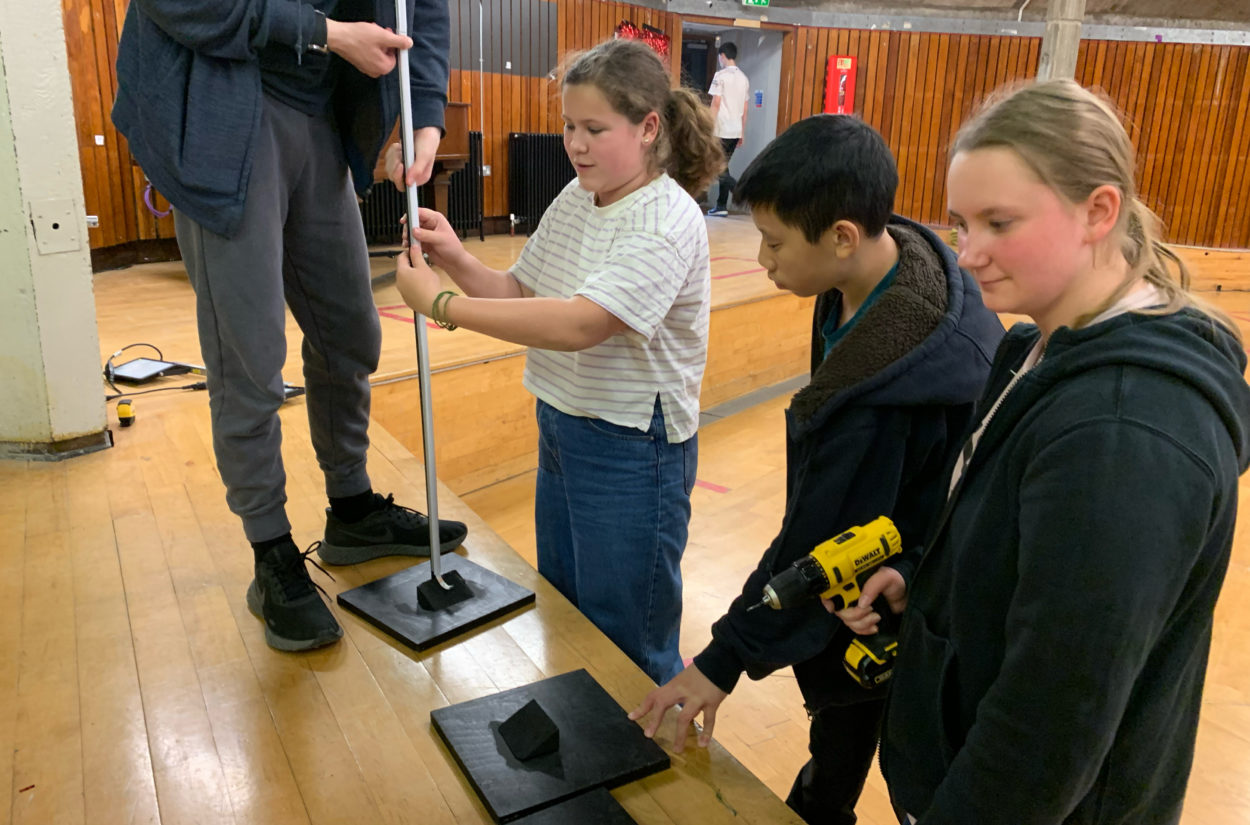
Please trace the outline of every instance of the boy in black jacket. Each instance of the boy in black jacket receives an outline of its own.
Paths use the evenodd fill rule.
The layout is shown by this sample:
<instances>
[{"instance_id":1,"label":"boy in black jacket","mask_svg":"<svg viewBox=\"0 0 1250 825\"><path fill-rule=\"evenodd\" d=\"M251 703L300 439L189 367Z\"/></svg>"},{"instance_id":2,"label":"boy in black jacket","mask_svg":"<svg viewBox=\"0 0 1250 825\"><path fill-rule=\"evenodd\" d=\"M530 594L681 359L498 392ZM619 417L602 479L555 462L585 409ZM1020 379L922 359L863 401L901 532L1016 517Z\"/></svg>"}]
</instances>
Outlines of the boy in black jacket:
<instances>
[{"instance_id":1,"label":"boy in black jacket","mask_svg":"<svg viewBox=\"0 0 1250 825\"><path fill-rule=\"evenodd\" d=\"M884 689L865 690L847 676L841 662L853 635L815 600L794 609L745 611L761 599L763 585L775 574L841 531L885 514L895 522L906 546L917 544L944 497L946 472L985 381L1003 326L983 305L976 284L957 267L953 253L928 229L891 213L898 178L893 157L879 133L851 116L818 115L798 122L770 144L744 172L733 197L748 204L762 236L759 259L777 286L801 296L818 295L813 322L811 382L796 394L787 413L787 501L781 529L723 618L713 625L713 640L680 675L650 694L630 718L660 710L645 728L653 736L667 707L682 703L674 749L681 751L689 723L702 711L701 746L710 741L717 708L744 672L755 680L792 665L811 720L809 761L801 771L786 802L808 822L849 825L875 751L884 701Z\"/></svg>"}]
</instances>

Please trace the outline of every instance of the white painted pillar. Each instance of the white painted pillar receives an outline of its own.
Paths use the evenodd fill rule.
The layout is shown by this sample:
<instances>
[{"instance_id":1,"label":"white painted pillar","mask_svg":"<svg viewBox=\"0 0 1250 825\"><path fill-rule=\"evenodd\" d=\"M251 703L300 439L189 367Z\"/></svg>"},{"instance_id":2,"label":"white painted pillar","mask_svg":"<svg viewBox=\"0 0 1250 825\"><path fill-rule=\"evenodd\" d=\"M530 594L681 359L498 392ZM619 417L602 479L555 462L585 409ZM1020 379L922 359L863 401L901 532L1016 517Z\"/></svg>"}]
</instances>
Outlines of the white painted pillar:
<instances>
[{"instance_id":1,"label":"white painted pillar","mask_svg":"<svg viewBox=\"0 0 1250 825\"><path fill-rule=\"evenodd\" d=\"M0 457L60 457L108 445L83 193L60 3L0 0Z\"/></svg>"},{"instance_id":2,"label":"white painted pillar","mask_svg":"<svg viewBox=\"0 0 1250 825\"><path fill-rule=\"evenodd\" d=\"M1081 35L1081 26L1085 13L1086 0L1047 0L1048 6L1046 22L1038 68L1038 80L1074 78Z\"/></svg>"}]
</instances>

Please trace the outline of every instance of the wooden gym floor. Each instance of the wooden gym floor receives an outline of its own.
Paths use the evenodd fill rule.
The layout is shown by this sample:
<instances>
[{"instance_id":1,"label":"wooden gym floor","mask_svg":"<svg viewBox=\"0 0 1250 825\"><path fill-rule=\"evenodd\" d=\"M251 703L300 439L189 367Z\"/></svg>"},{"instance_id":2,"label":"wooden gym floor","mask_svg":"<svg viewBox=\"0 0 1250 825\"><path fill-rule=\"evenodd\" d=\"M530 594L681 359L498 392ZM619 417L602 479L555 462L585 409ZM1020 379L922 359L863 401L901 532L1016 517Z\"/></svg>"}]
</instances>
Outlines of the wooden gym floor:
<instances>
[{"instance_id":1,"label":"wooden gym floor","mask_svg":"<svg viewBox=\"0 0 1250 825\"><path fill-rule=\"evenodd\" d=\"M348 617L345 642L324 653L297 658L271 653L242 601L252 565L241 530L227 509L213 465L205 397L198 392L137 397L135 427L118 431L113 450L58 464L0 462L0 778L0 823L236 822L241 823L461 821L477 810L442 755L425 751L424 717L404 717L423 691L388 648ZM700 432L700 478L685 563L684 653L692 656L777 530L784 502L784 410L789 394L784 393L707 422ZM1250 552L1243 514L1216 624L1197 753L1184 823L1250 823ZM192 298L179 265L157 264L95 277L102 355L134 341L155 342L172 360L197 361ZM792 675L787 670L755 683L744 679L720 711L715 738L781 797L806 756L806 721ZM502 652L480 635L444 651L433 666L440 690L453 702L485 683L502 689L527 682L556 655L531 616L511 620L532 643ZM532 471L444 502L445 514L489 526L533 563ZM300 543L318 539L323 521L321 483L298 400L283 409L290 514ZM758 236L747 218L710 220L717 302L771 291L753 260ZM1237 317L1250 338L1248 254L1183 250L1198 271L1209 298ZM389 434L376 427L370 467L377 488L419 507L420 467ZM500 345L478 336L431 331L432 361L443 364L492 357ZM383 375L413 367L411 323L384 323ZM874 771L860 806L861 823L891 825L883 780ZM409 770L415 761L443 788L445 814L431 817ZM524 240L495 237L468 245L495 266L507 266ZM332 594L404 565L376 563L336 572ZM407 316L390 286L376 293L382 315ZM292 324L288 379L299 383L297 331Z\"/></svg>"}]
</instances>

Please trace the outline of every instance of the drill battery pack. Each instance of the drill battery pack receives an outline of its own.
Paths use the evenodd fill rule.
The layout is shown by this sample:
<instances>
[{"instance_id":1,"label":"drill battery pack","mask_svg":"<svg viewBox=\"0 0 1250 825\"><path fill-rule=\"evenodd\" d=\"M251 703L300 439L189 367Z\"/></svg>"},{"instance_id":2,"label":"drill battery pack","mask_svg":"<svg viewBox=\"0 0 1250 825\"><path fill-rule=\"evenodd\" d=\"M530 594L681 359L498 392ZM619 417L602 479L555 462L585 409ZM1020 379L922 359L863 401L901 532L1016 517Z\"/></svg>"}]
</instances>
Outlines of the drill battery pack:
<instances>
[{"instance_id":1,"label":"drill battery pack","mask_svg":"<svg viewBox=\"0 0 1250 825\"><path fill-rule=\"evenodd\" d=\"M853 679L864 688L871 689L883 684L891 678L893 662L897 652L898 636L878 633L873 635L859 636L849 645L844 656L844 666Z\"/></svg>"}]
</instances>

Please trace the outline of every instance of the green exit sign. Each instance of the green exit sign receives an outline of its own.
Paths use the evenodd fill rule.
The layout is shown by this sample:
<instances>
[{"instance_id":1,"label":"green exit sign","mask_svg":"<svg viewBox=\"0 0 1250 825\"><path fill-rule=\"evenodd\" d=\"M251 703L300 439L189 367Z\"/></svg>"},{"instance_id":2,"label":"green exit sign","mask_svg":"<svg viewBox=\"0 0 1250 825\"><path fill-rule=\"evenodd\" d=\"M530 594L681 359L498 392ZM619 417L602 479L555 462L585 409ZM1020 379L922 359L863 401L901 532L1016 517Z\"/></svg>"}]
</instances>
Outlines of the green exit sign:
<instances>
[{"instance_id":1,"label":"green exit sign","mask_svg":"<svg viewBox=\"0 0 1250 825\"><path fill-rule=\"evenodd\" d=\"M769 0L742 0L742 4L745 6L750 6L765 7L769 6Z\"/></svg>"}]
</instances>

